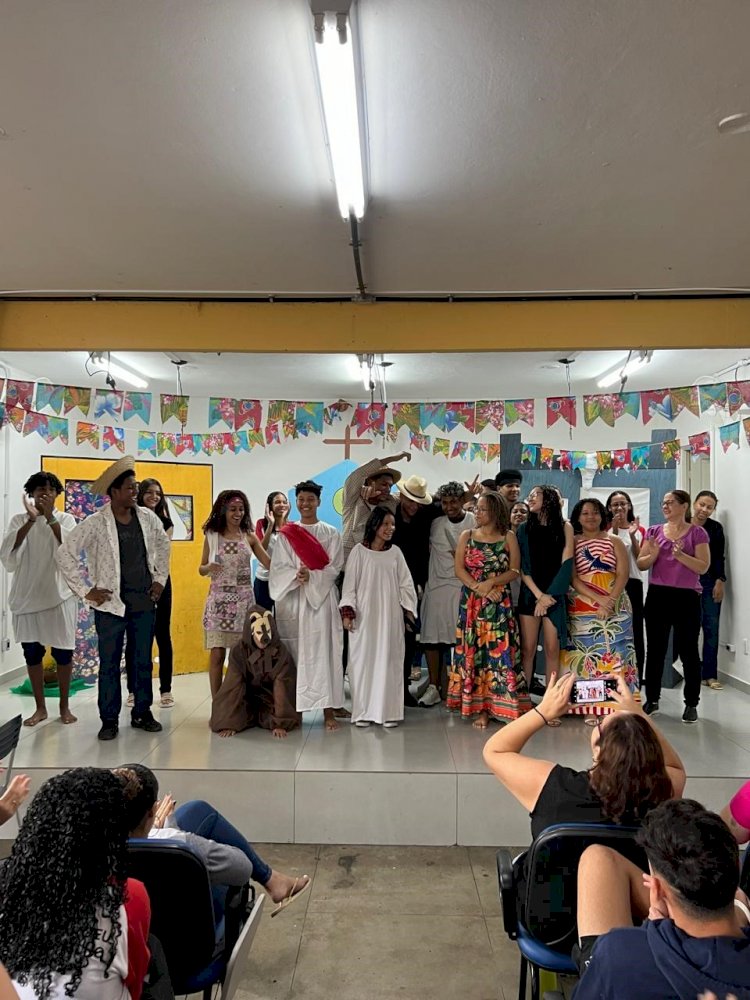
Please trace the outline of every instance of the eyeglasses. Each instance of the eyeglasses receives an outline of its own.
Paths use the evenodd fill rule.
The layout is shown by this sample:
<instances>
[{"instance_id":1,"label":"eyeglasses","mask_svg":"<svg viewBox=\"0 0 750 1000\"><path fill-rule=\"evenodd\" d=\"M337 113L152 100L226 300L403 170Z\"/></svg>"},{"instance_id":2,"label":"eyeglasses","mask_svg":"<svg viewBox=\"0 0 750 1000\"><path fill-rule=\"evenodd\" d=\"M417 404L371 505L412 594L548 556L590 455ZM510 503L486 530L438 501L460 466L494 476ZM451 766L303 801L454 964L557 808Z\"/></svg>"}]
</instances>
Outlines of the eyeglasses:
<instances>
[{"instance_id":1,"label":"eyeglasses","mask_svg":"<svg viewBox=\"0 0 750 1000\"><path fill-rule=\"evenodd\" d=\"M663 509L664 508L668 508L676 504L678 502L674 500L666 500L668 501L663 501L661 505Z\"/></svg>"}]
</instances>

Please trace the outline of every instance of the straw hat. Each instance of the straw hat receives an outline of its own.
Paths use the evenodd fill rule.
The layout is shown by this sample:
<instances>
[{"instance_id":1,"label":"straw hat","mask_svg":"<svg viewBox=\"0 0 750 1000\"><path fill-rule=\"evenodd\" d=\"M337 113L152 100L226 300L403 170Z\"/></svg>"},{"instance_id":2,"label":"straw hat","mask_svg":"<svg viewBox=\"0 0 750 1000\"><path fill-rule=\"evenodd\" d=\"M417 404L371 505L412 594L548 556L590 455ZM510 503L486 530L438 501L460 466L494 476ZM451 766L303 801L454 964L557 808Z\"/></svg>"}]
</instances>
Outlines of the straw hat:
<instances>
[{"instance_id":1,"label":"straw hat","mask_svg":"<svg viewBox=\"0 0 750 1000\"><path fill-rule=\"evenodd\" d=\"M427 490L427 480L417 475L412 475L404 481L397 484L399 490L404 497L421 505L428 505L432 503L432 496Z\"/></svg>"},{"instance_id":2,"label":"straw hat","mask_svg":"<svg viewBox=\"0 0 750 1000\"><path fill-rule=\"evenodd\" d=\"M121 458L107 468L91 486L91 492L98 495L105 496L112 483L121 475L126 472L130 472L135 473L135 457L128 455Z\"/></svg>"},{"instance_id":3,"label":"straw hat","mask_svg":"<svg viewBox=\"0 0 750 1000\"><path fill-rule=\"evenodd\" d=\"M394 485L400 480L402 475L400 471L386 466L384 466L370 474L367 480L368 482L385 475L391 476Z\"/></svg>"}]
</instances>

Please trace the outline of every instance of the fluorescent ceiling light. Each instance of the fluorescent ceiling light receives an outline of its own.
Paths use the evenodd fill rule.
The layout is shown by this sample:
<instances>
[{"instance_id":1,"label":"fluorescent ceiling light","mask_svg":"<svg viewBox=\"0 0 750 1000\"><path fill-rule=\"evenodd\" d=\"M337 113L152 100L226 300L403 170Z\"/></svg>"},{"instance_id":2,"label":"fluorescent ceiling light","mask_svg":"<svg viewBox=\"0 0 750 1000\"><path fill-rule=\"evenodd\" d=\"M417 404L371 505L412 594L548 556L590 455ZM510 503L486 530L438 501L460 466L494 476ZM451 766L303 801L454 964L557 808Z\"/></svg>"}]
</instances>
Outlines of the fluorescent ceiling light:
<instances>
[{"instance_id":1,"label":"fluorescent ceiling light","mask_svg":"<svg viewBox=\"0 0 750 1000\"><path fill-rule=\"evenodd\" d=\"M149 383L144 379L111 360L111 357L105 352L92 352L94 353L84 355L86 361L97 367L88 374L93 375L107 372L117 379L137 389L146 389Z\"/></svg>"},{"instance_id":2,"label":"fluorescent ceiling light","mask_svg":"<svg viewBox=\"0 0 750 1000\"><path fill-rule=\"evenodd\" d=\"M314 47L327 134L339 207L342 218L347 219L352 215L359 220L364 216L366 202L362 153L363 145L361 132L351 25L347 14L328 12L315 14L315 28L316 38Z\"/></svg>"},{"instance_id":3,"label":"fluorescent ceiling light","mask_svg":"<svg viewBox=\"0 0 750 1000\"><path fill-rule=\"evenodd\" d=\"M132 362L129 357L126 357L119 353L111 352L109 356L117 362L127 366L127 368L142 376L147 376L149 373L145 371L138 365Z\"/></svg>"},{"instance_id":4,"label":"fluorescent ceiling light","mask_svg":"<svg viewBox=\"0 0 750 1000\"><path fill-rule=\"evenodd\" d=\"M623 366L622 364L599 380L596 385L600 388L605 388L613 385L641 368L650 361L650 354L643 356L638 356Z\"/></svg>"}]
</instances>

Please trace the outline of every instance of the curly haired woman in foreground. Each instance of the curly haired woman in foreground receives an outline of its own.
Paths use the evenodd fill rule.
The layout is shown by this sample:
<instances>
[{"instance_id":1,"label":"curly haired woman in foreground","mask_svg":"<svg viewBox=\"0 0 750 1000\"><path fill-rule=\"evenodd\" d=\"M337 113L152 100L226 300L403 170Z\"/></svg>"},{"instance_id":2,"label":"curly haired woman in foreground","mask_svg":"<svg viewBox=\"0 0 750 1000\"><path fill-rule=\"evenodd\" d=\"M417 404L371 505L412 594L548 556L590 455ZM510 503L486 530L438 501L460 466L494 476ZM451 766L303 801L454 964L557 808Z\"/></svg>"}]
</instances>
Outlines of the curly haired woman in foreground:
<instances>
[{"instance_id":1,"label":"curly haired woman in foreground","mask_svg":"<svg viewBox=\"0 0 750 1000\"><path fill-rule=\"evenodd\" d=\"M150 904L143 884L125 877L127 825L121 781L110 771L81 767L50 778L34 797L6 865L0 870L0 959L7 968L20 1000L44 1000L71 996L82 1000L139 1000L150 957L146 943L150 920Z\"/></svg>"}]
</instances>

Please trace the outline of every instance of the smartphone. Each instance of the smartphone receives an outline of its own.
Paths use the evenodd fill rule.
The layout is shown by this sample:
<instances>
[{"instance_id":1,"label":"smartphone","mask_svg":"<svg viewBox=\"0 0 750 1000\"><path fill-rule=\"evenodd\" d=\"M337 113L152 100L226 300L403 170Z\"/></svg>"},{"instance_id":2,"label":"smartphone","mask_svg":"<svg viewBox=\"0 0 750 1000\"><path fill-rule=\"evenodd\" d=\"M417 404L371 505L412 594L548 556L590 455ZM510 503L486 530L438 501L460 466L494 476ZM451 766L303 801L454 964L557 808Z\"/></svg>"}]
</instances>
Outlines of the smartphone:
<instances>
[{"instance_id":1,"label":"smartphone","mask_svg":"<svg viewBox=\"0 0 750 1000\"><path fill-rule=\"evenodd\" d=\"M576 679L571 692L571 704L593 704L605 702L610 699L610 692L617 689L617 682L615 678L600 678L596 679Z\"/></svg>"}]
</instances>

